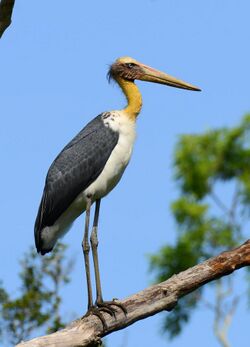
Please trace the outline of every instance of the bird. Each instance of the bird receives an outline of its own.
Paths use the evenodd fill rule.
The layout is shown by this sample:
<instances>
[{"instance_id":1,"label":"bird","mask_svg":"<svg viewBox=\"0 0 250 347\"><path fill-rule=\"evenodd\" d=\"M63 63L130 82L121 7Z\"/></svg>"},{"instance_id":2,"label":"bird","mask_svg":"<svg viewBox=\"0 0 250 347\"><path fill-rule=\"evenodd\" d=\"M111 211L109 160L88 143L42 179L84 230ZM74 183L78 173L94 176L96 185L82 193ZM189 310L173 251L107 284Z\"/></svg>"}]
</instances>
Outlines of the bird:
<instances>
[{"instance_id":1,"label":"bird","mask_svg":"<svg viewBox=\"0 0 250 347\"><path fill-rule=\"evenodd\" d=\"M88 313L96 314L101 320L105 328L105 321L101 313L103 311L113 315L115 311L112 306L120 307L126 315L126 309L118 300L104 301L102 294L97 248L98 244L97 231L101 199L107 195L119 182L130 160L136 135L136 120L142 108L142 97L135 80L151 82L193 91L201 91L199 88L139 62L128 56L119 58L109 67L108 80L113 80L119 85L127 100L127 104L123 109L103 112L87 124L63 149L54 160L49 169L46 177L44 189L34 227L35 241L37 252L43 255L51 251L57 242L70 228L75 219L86 211L84 232L82 247L84 257L88 297ZM92 250L96 288L96 302L93 302L89 257L90 249ZM89 243L90 208L95 202L95 209L93 225Z\"/></svg>"}]
</instances>

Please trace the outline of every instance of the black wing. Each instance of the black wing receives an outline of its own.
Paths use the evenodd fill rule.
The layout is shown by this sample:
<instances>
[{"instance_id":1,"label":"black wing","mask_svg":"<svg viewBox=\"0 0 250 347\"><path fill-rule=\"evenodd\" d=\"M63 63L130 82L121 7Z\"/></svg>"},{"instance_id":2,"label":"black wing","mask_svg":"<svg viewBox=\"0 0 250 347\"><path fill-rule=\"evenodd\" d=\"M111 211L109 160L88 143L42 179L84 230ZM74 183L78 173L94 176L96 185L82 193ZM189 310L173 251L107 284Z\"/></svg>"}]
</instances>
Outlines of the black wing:
<instances>
[{"instance_id":1,"label":"black wing","mask_svg":"<svg viewBox=\"0 0 250 347\"><path fill-rule=\"evenodd\" d=\"M38 253L40 249L40 231L46 226L51 226L70 205L79 194L84 190L98 177L105 165L110 155L118 141L119 134L103 124L102 114L94 119L83 128L78 134L59 154L50 167L47 175L43 194L35 224L35 240Z\"/></svg>"}]
</instances>

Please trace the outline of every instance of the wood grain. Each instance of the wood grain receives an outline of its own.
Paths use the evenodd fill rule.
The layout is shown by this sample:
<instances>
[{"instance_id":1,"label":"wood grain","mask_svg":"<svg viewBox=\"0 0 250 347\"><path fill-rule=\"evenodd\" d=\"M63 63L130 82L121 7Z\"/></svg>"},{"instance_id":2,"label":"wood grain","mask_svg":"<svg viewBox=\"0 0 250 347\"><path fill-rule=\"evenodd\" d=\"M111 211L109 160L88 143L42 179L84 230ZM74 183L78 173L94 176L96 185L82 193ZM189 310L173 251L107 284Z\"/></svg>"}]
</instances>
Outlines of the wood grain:
<instances>
[{"instance_id":1,"label":"wood grain","mask_svg":"<svg viewBox=\"0 0 250 347\"><path fill-rule=\"evenodd\" d=\"M92 315L76 321L71 324L62 330L47 336L39 337L17 345L16 347L74 347L95 346L99 344L102 337L111 333L117 330L123 329L137 321L146 318L164 310L171 311L175 306L180 298L184 296L209 282L230 274L240 268L250 265L250 239L238 248L225 252L202 263L173 276L160 284L154 285L121 301L128 311L126 317L122 311L117 312L115 319L104 313L107 325L107 330L103 332L103 327L100 321L97 317Z\"/></svg>"}]
</instances>

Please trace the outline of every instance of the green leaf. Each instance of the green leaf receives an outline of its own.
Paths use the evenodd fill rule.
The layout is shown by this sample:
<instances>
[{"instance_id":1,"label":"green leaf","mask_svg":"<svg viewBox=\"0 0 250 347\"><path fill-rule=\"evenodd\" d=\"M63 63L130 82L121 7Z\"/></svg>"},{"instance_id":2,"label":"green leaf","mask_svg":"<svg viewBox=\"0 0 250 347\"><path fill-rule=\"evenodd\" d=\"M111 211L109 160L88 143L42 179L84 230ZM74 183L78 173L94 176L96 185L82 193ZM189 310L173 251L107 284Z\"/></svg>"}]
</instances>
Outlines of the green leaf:
<instances>
[{"instance_id":1,"label":"green leaf","mask_svg":"<svg viewBox=\"0 0 250 347\"><path fill-rule=\"evenodd\" d=\"M154 274L156 282L160 282L206 259L216 255L223 251L234 247L244 240L244 236L246 220L250 214L250 113L243 118L239 125L235 127L210 130L202 134L184 135L180 136L175 150L174 167L175 173L174 177L180 192L179 198L170 205L176 224L177 237L174 245L167 245L161 248L158 253L150 257L150 269ZM181 301L172 313L167 315L164 321L164 329L168 334L172 338L178 335L189 320L191 312L196 306L197 297L188 296ZM233 299L233 292L230 288L226 293ZM246 284L250 284L249 273L246 277ZM222 288L226 280L222 278L221 283Z\"/></svg>"}]
</instances>

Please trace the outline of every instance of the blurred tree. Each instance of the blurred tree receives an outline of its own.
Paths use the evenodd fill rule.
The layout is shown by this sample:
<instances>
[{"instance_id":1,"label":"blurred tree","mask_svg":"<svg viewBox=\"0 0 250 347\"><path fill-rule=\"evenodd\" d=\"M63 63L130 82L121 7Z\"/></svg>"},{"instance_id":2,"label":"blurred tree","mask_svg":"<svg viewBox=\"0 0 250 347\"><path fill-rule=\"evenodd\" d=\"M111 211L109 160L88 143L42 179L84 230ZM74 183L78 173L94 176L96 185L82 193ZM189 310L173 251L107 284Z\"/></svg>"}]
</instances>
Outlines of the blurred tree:
<instances>
[{"instance_id":1,"label":"blurred tree","mask_svg":"<svg viewBox=\"0 0 250 347\"><path fill-rule=\"evenodd\" d=\"M54 332L65 325L60 316L59 312L61 300L59 289L71 280L69 276L73 266L73 261L65 261L65 251L67 247L61 243L58 243L53 252L46 257L42 257L37 254L32 246L21 261L21 271L19 275L21 282L20 293L19 297L12 299L0 283L0 335L3 341L14 345L23 340L28 338L34 330L42 328L47 329L46 332Z\"/></svg>"},{"instance_id":2,"label":"blurred tree","mask_svg":"<svg viewBox=\"0 0 250 347\"><path fill-rule=\"evenodd\" d=\"M175 153L175 178L180 190L181 196L172 203L171 207L177 226L177 235L175 244L165 246L155 255L151 256L150 267L154 274L157 282L165 280L173 275L223 251L232 248L243 241L247 222L250 212L250 115L246 115L238 127L226 128L208 131L200 135L184 135L180 137ZM174 311L166 316L163 328L171 339L181 333L184 324L189 321L191 312L201 303L214 312L214 333L223 347L230 346L227 337L227 333L240 298L247 297L238 295L233 291L233 283L235 276L224 278L210 285L215 291L215 298L213 303L207 301L202 289L182 299ZM248 286L250 282L248 274L245 278Z\"/></svg>"}]
</instances>

